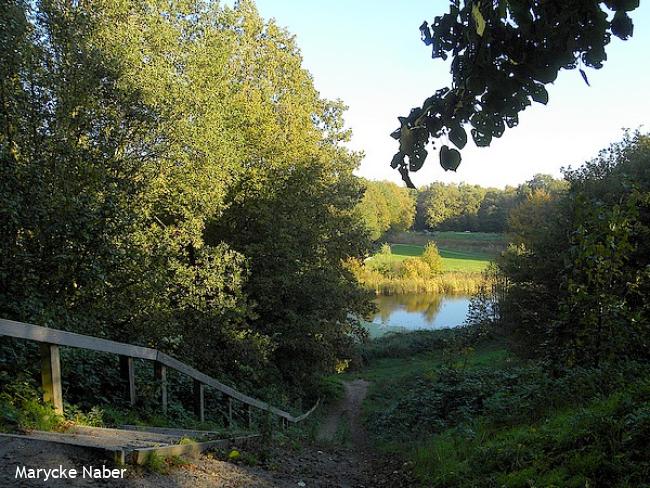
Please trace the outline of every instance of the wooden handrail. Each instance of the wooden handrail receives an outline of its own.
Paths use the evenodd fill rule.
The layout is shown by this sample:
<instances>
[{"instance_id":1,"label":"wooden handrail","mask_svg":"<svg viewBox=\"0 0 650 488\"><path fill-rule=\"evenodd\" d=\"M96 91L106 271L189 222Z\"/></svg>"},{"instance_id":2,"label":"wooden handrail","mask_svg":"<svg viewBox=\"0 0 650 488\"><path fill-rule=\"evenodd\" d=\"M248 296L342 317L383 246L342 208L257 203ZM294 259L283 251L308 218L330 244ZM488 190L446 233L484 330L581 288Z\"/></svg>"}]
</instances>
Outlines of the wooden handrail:
<instances>
[{"instance_id":1,"label":"wooden handrail","mask_svg":"<svg viewBox=\"0 0 650 488\"><path fill-rule=\"evenodd\" d=\"M257 409L270 412L292 423L300 422L309 416L318 406L319 402L307 412L297 417L287 412L262 401L244 394L178 360L156 349L133 345L65 331L0 318L0 335L29 340L50 345L72 347L116 354L127 357L150 360L180 372L201 383L216 389L225 395Z\"/></svg>"}]
</instances>

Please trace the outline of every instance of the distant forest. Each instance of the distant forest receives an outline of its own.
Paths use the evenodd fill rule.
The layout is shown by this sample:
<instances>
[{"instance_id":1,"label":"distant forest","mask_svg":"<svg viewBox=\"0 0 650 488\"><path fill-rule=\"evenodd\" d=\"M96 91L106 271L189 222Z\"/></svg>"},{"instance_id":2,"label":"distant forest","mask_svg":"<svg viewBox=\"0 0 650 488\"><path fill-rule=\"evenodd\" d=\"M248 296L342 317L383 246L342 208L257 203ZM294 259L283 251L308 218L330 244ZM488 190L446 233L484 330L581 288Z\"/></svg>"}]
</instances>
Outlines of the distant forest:
<instances>
[{"instance_id":1,"label":"distant forest","mask_svg":"<svg viewBox=\"0 0 650 488\"><path fill-rule=\"evenodd\" d=\"M372 239L378 240L387 232L398 232L408 230L424 230L489 232L502 233L507 230L509 219L514 226L523 209L522 205L532 198L543 199L567 190L566 181L542 174L537 174L530 180L515 187L507 186L503 189L482 187L478 185L435 182L418 190L411 190L387 181L366 181L366 192L358 208Z\"/></svg>"}]
</instances>

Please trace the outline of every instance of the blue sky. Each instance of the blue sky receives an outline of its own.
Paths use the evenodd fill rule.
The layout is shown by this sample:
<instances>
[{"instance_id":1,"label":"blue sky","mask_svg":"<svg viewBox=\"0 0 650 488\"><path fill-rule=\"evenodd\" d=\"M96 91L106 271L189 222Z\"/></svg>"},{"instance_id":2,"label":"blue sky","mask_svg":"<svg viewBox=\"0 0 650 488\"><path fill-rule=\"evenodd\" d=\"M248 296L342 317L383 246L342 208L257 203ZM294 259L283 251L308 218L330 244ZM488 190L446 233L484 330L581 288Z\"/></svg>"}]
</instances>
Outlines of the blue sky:
<instances>
[{"instance_id":1,"label":"blue sky","mask_svg":"<svg viewBox=\"0 0 650 488\"><path fill-rule=\"evenodd\" d=\"M406 114L437 89L450 84L449 64L430 58L430 50L421 42L418 27L424 19L429 21L446 10L449 2L416 0L401 2L382 0L256 0L262 17L272 18L296 36L304 58L304 65L313 75L316 87L325 98L341 98L349 107L345 120L354 133L350 147L364 151L366 155L357 173L368 178L401 181L397 172L389 167L389 161L398 147L388 134L397 127L397 116ZM559 176L561 166L576 166L597 155L598 150L621 138L623 127L650 129L650 2L641 2L641 7L632 13L635 29L633 39L624 42L614 38L608 49L608 60L602 70L587 70L591 88L585 85L577 70L561 73L554 85L549 87L550 100L547 106L535 104L520 115L520 126L507 131L488 148L476 148L470 140L463 153L463 161L457 173L445 172L438 164L437 153L431 151L424 168L412 176L418 187L436 180L448 182L465 182L501 187L520 183L541 172Z\"/></svg>"}]
</instances>

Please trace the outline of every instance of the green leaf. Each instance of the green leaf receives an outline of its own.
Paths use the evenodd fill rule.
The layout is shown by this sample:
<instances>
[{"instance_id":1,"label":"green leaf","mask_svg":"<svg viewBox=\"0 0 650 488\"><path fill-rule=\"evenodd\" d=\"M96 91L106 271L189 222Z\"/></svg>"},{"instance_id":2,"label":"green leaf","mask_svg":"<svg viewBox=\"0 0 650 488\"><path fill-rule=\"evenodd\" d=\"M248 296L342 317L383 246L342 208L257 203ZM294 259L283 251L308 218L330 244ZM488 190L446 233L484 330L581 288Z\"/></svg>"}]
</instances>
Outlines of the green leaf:
<instances>
[{"instance_id":1,"label":"green leaf","mask_svg":"<svg viewBox=\"0 0 650 488\"><path fill-rule=\"evenodd\" d=\"M405 154L401 152L397 152L393 157L390 164L393 169L397 168L399 166L403 166L404 164L404 160Z\"/></svg>"},{"instance_id":2,"label":"green leaf","mask_svg":"<svg viewBox=\"0 0 650 488\"><path fill-rule=\"evenodd\" d=\"M476 129L471 130L472 137L475 143L479 147L485 147L490 145L492 138L492 132L487 133L483 133Z\"/></svg>"},{"instance_id":3,"label":"green leaf","mask_svg":"<svg viewBox=\"0 0 650 488\"><path fill-rule=\"evenodd\" d=\"M633 35L633 23L631 19L624 11L620 10L621 11L617 11L611 23L611 33L623 40L627 39Z\"/></svg>"},{"instance_id":4,"label":"green leaf","mask_svg":"<svg viewBox=\"0 0 650 488\"><path fill-rule=\"evenodd\" d=\"M449 133L449 138L452 143L459 149L463 149L467 142L467 135L465 129L459 125L453 127Z\"/></svg>"},{"instance_id":5,"label":"green leaf","mask_svg":"<svg viewBox=\"0 0 650 488\"><path fill-rule=\"evenodd\" d=\"M477 3L475 3L472 8L472 16L474 20L477 34L482 37L485 31L486 23L484 18L480 11Z\"/></svg>"},{"instance_id":6,"label":"green leaf","mask_svg":"<svg viewBox=\"0 0 650 488\"><path fill-rule=\"evenodd\" d=\"M535 84L530 90L530 94L532 99L536 102L546 105L548 102L548 92L542 84Z\"/></svg>"},{"instance_id":7,"label":"green leaf","mask_svg":"<svg viewBox=\"0 0 650 488\"><path fill-rule=\"evenodd\" d=\"M461 161L461 155L459 151L455 149L449 149L448 145L443 145L440 150L440 163L445 171L451 170L452 171L456 171Z\"/></svg>"}]
</instances>

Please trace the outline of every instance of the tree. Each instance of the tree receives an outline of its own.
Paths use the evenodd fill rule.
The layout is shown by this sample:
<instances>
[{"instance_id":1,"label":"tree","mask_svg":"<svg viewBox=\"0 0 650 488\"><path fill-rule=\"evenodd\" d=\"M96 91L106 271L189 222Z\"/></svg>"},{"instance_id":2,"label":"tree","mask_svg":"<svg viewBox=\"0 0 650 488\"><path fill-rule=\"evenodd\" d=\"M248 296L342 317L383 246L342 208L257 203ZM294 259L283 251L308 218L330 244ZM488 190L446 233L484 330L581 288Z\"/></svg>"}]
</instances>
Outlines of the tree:
<instances>
[{"instance_id":1,"label":"tree","mask_svg":"<svg viewBox=\"0 0 650 488\"><path fill-rule=\"evenodd\" d=\"M264 22L250 1L237 2L234 9L199 0L54 2L14 0L0 10L0 182L0 231L4 239L0 251L0 316L157 347L175 355L209 374L234 376L251 384L270 384L284 377L296 382L334 368L361 332L354 318L367 312L370 300L341 262L365 255L367 239L356 209L364 191L361 181L352 174L359 158L342 144L349 135L342 127L343 104L319 98L292 36L272 22Z\"/></svg>"},{"instance_id":2,"label":"tree","mask_svg":"<svg viewBox=\"0 0 650 488\"><path fill-rule=\"evenodd\" d=\"M626 136L622 142L614 145L579 169L566 171L569 188L553 194L539 188L512 211L509 223L517 244L510 247L497 262L506 282L505 295L498 301L501 320L519 350L527 355L537 355L552 360L554 364L589 365L629 358L640 360L647 359L647 350L650 339L650 310L647 299L650 288L650 174L647 169L650 158L650 138L637 134Z\"/></svg>"},{"instance_id":3,"label":"tree","mask_svg":"<svg viewBox=\"0 0 650 488\"><path fill-rule=\"evenodd\" d=\"M443 269L443 265L442 258L440 254L436 244L431 241L426 245L422 254L419 258L425 263L426 263L432 273L440 273Z\"/></svg>"},{"instance_id":4,"label":"tree","mask_svg":"<svg viewBox=\"0 0 650 488\"><path fill-rule=\"evenodd\" d=\"M363 198L357 207L357 211L360 217L364 222L371 239L377 242L387 231L399 232L407 230L413 225L416 211L415 195L410 191L400 187L394 183L385 181L365 181L365 192Z\"/></svg>"},{"instance_id":5,"label":"tree","mask_svg":"<svg viewBox=\"0 0 650 488\"><path fill-rule=\"evenodd\" d=\"M545 85L554 81L561 69L578 69L587 85L588 79L584 67L600 69L607 58L605 48L613 36L625 40L633 35L633 23L628 14L639 6L639 0L519 0L499 1L473 0L452 0L449 13L436 17L430 26L426 21L420 26L423 42L432 48L432 57L446 59L451 54L452 86L439 89L419 107L413 108L407 117L399 117L400 127L391 134L399 143L399 150L392 159L391 166L399 170L407 186L413 187L408 172L420 170L427 156L426 144L444 135L460 150L465 146L468 138L466 124L471 125L471 136L477 146L489 146L493 137L501 137L507 127L511 128L519 124L518 114L534 101L543 104L549 102ZM439 150L440 165L446 170L456 171L461 161L459 150L442 145Z\"/></svg>"}]
</instances>

